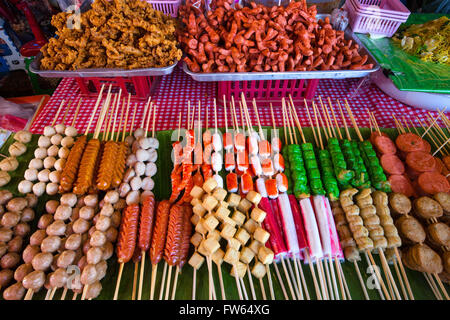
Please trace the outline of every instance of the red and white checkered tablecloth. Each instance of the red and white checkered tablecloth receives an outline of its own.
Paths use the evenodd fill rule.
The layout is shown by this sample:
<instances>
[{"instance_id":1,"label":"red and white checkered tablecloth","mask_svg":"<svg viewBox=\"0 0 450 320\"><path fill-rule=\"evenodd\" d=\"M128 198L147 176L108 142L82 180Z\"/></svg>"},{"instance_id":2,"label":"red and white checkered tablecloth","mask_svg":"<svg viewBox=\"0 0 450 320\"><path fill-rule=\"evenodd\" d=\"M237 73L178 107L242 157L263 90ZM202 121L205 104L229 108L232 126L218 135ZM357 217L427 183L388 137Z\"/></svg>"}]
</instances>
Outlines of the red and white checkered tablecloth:
<instances>
[{"instance_id":1,"label":"red and white checkered tablecloth","mask_svg":"<svg viewBox=\"0 0 450 320\"><path fill-rule=\"evenodd\" d=\"M374 113L379 126L383 128L396 128L392 114L399 118L405 117L416 125L420 127L417 117L424 121L429 111L413 108L403 104L388 96L368 80L353 79L337 80L328 79L320 80L316 95L316 103L320 95L324 99L330 97L333 103L338 99L342 102L346 97L359 127L369 127L367 109ZM217 93L216 83L194 81L180 69L176 68L172 74L162 77L152 94L152 100L157 106L157 114L156 131L178 128L178 115L181 111L184 124L187 117L188 101L196 105L201 101L201 117L205 120L207 107L209 114L209 127L213 126L214 113L213 100ZM65 125L71 124L80 96L80 92L73 78L64 78L51 98L36 119L31 128L33 133L41 133L46 125L51 124L62 101L68 102L73 101L67 113ZM94 109L96 98L84 98L75 125L80 132L84 132ZM137 109L135 123L135 129L141 122L144 111L145 101L131 101L130 117L137 103ZM258 110L262 126L272 126L270 109L262 107ZM297 110L302 126L310 127L305 108L297 105ZM277 106L274 110L277 127L283 125L281 108ZM225 127L224 114L224 109L218 106L217 110L219 127ZM59 123L64 119L65 108L60 113L55 123ZM256 119L252 107L249 111L254 126L256 124ZM343 126L336 104L334 109L337 116L339 125ZM92 123L95 124L100 111L99 107ZM89 132L94 132L95 125L91 125ZM438 112L430 112L432 117L436 117ZM346 115L348 124L351 125L350 118ZM127 131L131 126L131 121L128 121ZM227 120L230 127L230 113ZM115 121L118 129L119 121Z\"/></svg>"}]
</instances>

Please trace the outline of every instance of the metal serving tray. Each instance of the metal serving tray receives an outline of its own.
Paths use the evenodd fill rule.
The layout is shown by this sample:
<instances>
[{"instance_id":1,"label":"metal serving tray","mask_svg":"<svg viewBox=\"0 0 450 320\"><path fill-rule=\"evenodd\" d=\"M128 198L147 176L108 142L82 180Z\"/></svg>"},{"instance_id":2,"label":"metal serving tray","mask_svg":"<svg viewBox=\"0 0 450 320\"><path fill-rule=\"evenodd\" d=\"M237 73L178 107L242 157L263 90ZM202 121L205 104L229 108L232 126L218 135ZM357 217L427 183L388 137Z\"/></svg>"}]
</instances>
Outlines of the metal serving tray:
<instances>
[{"instance_id":1,"label":"metal serving tray","mask_svg":"<svg viewBox=\"0 0 450 320\"><path fill-rule=\"evenodd\" d=\"M240 73L236 72L214 73L197 73L190 71L185 62L183 62L183 70L195 80L204 82L219 81L241 81L264 80L306 79L334 79L357 78L364 77L380 69L380 66L371 53L365 47L359 39L353 32L349 26L345 31L345 38L350 39L357 43L360 47L359 52L363 55L368 55L368 63L374 65L373 69L363 70L337 70L315 71L301 71L279 72L248 72ZM325 14L317 14L317 19L322 19L331 15Z\"/></svg>"},{"instance_id":2,"label":"metal serving tray","mask_svg":"<svg viewBox=\"0 0 450 320\"><path fill-rule=\"evenodd\" d=\"M30 65L30 71L44 77L54 78L71 77L125 77L148 76L161 76L166 75L172 73L178 61L171 65L166 67L160 68L145 68L133 69L129 70L116 68L112 69L105 68L101 69L91 69L69 70L60 71L54 70L40 70L40 61L42 57L42 53L39 53L34 60Z\"/></svg>"}]
</instances>

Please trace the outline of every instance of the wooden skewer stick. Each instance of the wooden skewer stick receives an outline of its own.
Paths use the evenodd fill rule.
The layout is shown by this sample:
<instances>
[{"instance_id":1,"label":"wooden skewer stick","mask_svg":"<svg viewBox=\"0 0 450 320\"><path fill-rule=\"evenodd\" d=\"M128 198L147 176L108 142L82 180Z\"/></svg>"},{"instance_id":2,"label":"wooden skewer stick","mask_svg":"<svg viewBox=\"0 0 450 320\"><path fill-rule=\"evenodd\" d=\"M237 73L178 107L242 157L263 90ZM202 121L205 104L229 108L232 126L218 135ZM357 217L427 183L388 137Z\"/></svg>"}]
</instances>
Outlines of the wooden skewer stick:
<instances>
[{"instance_id":1,"label":"wooden skewer stick","mask_svg":"<svg viewBox=\"0 0 450 320\"><path fill-rule=\"evenodd\" d=\"M157 271L158 265L156 264L152 264L152 269L151 282L150 291L149 300L153 300L154 298L155 283L156 281Z\"/></svg>"},{"instance_id":2,"label":"wooden skewer stick","mask_svg":"<svg viewBox=\"0 0 450 320\"><path fill-rule=\"evenodd\" d=\"M409 280L407 276L397 247L395 247L394 250L399 266L405 283L409 294L409 298L412 300L415 300L413 293L410 286Z\"/></svg>"},{"instance_id":3,"label":"wooden skewer stick","mask_svg":"<svg viewBox=\"0 0 450 320\"><path fill-rule=\"evenodd\" d=\"M308 249L305 249L305 254L307 258L310 269L311 275L312 273L313 282L315 289L316 295L318 300L322 300L323 295L322 294L319 287L316 276L313 264Z\"/></svg>"},{"instance_id":4,"label":"wooden skewer stick","mask_svg":"<svg viewBox=\"0 0 450 320\"><path fill-rule=\"evenodd\" d=\"M362 290L363 288L363 293L364 295L366 300L370 300L369 296L367 292L366 286L364 285L364 281L363 281L359 267L355 259L354 261L353 261L356 272L361 285Z\"/></svg>"},{"instance_id":5,"label":"wooden skewer stick","mask_svg":"<svg viewBox=\"0 0 450 320\"><path fill-rule=\"evenodd\" d=\"M349 300L353 300L352 299L348 286L345 276L344 271L343 273L342 266L339 264L338 263L339 271L340 272L344 283L345 291Z\"/></svg>"},{"instance_id":6,"label":"wooden skewer stick","mask_svg":"<svg viewBox=\"0 0 450 320\"><path fill-rule=\"evenodd\" d=\"M450 298L442 282L437 273L434 273L433 276L435 277L438 284L440 288L446 299L446 300L450 300Z\"/></svg>"},{"instance_id":7,"label":"wooden skewer stick","mask_svg":"<svg viewBox=\"0 0 450 320\"><path fill-rule=\"evenodd\" d=\"M146 254L145 250L142 250L141 253L142 257L140 270L139 281L138 294L138 298L136 299L141 300L142 298L142 293L144 276L145 258Z\"/></svg>"},{"instance_id":8,"label":"wooden skewer stick","mask_svg":"<svg viewBox=\"0 0 450 320\"><path fill-rule=\"evenodd\" d=\"M386 299L381 289L381 286L377 276L376 280L377 280L375 288L376 288L378 292L380 297L382 300L386 300ZM367 253L367 251L363 251L365 259L366 259L367 265L372 267L373 270L378 267L372 265L370 261L369 257Z\"/></svg>"},{"instance_id":9,"label":"wooden skewer stick","mask_svg":"<svg viewBox=\"0 0 450 320\"><path fill-rule=\"evenodd\" d=\"M64 289L61 296L60 300L65 300L66 295L68 290L67 287L64 287Z\"/></svg>"},{"instance_id":10,"label":"wooden skewer stick","mask_svg":"<svg viewBox=\"0 0 450 320\"><path fill-rule=\"evenodd\" d=\"M391 292L391 296L393 297L397 297L398 300L402 300L398 289L390 269L386 258L382 249L378 248L379 255L381 259L383 271L384 271L386 279L386 281L388 285L393 287L395 295Z\"/></svg>"},{"instance_id":11,"label":"wooden skewer stick","mask_svg":"<svg viewBox=\"0 0 450 320\"><path fill-rule=\"evenodd\" d=\"M30 129L36 118L41 112L41 110L44 105L45 96L43 96L40 101L32 118L27 124L24 129L28 131Z\"/></svg>"},{"instance_id":12,"label":"wooden skewer stick","mask_svg":"<svg viewBox=\"0 0 450 320\"><path fill-rule=\"evenodd\" d=\"M302 128L302 127L299 120L292 98L291 99L291 106L294 117L296 124L301 136L303 143L307 142L306 141Z\"/></svg>"},{"instance_id":13,"label":"wooden skewer stick","mask_svg":"<svg viewBox=\"0 0 450 320\"><path fill-rule=\"evenodd\" d=\"M162 279L160 290L159 300L162 300L164 291L166 277L167 267L168 265L166 261L164 264Z\"/></svg>"},{"instance_id":14,"label":"wooden skewer stick","mask_svg":"<svg viewBox=\"0 0 450 320\"><path fill-rule=\"evenodd\" d=\"M216 263L218 273L219 277L220 288L221 290L222 300L226 300L226 295L223 280L221 265L220 263Z\"/></svg>"},{"instance_id":15,"label":"wooden skewer stick","mask_svg":"<svg viewBox=\"0 0 450 320\"><path fill-rule=\"evenodd\" d=\"M306 111L306 113L308 117L309 122L312 123L311 115L310 114L308 104L305 98L304 101L307 113ZM313 134L316 145L319 145L318 140L318 139L314 130L312 130L313 132Z\"/></svg>"},{"instance_id":16,"label":"wooden skewer stick","mask_svg":"<svg viewBox=\"0 0 450 320\"><path fill-rule=\"evenodd\" d=\"M59 106L51 124L51 126L54 126L58 117L59 117L59 114L64 104L65 100L63 99L60 104L60 106Z\"/></svg>"},{"instance_id":17,"label":"wooden skewer stick","mask_svg":"<svg viewBox=\"0 0 450 320\"><path fill-rule=\"evenodd\" d=\"M172 292L171 300L175 300L176 291L177 287L178 278L180 271L180 267L177 265L175 273L174 282Z\"/></svg>"},{"instance_id":18,"label":"wooden skewer stick","mask_svg":"<svg viewBox=\"0 0 450 320\"><path fill-rule=\"evenodd\" d=\"M300 282L300 278L297 265L294 261L294 265L295 267L294 269L296 270L295 277L294 274L291 264L291 260L289 259L288 258L286 263L288 267L289 271L290 274L292 279L296 294L297 294L298 300L304 300L303 291Z\"/></svg>"},{"instance_id":19,"label":"wooden skewer stick","mask_svg":"<svg viewBox=\"0 0 450 320\"><path fill-rule=\"evenodd\" d=\"M337 102L339 109L340 113L344 126L347 137L347 140L352 141L351 136L349 132L347 124L342 108L339 100L337 100Z\"/></svg>"},{"instance_id":20,"label":"wooden skewer stick","mask_svg":"<svg viewBox=\"0 0 450 320\"><path fill-rule=\"evenodd\" d=\"M24 298L24 300L31 300L33 296L34 293L32 289L28 289L26 294Z\"/></svg>"},{"instance_id":21,"label":"wooden skewer stick","mask_svg":"<svg viewBox=\"0 0 450 320\"><path fill-rule=\"evenodd\" d=\"M319 276L319 280L322 292L322 296L325 300L329 300L328 290L327 289L324 272L322 262L323 261L316 258L316 266L318 270Z\"/></svg>"},{"instance_id":22,"label":"wooden skewer stick","mask_svg":"<svg viewBox=\"0 0 450 320\"><path fill-rule=\"evenodd\" d=\"M424 132L421 136L422 139L428 132L436 122L437 121L439 117L436 117L430 125L428 129L424 131Z\"/></svg>"},{"instance_id":23,"label":"wooden skewer stick","mask_svg":"<svg viewBox=\"0 0 450 320\"><path fill-rule=\"evenodd\" d=\"M282 290L285 300L289 300L289 298L287 294L287 292L285 288L284 283L283 281L276 262L273 263L278 280Z\"/></svg>"},{"instance_id":24,"label":"wooden skewer stick","mask_svg":"<svg viewBox=\"0 0 450 320\"><path fill-rule=\"evenodd\" d=\"M404 300L409 300L408 294L406 290L399 267L397 261L394 256L393 261L393 263L396 274L399 281L403 296L406 299Z\"/></svg>"},{"instance_id":25,"label":"wooden skewer stick","mask_svg":"<svg viewBox=\"0 0 450 320\"><path fill-rule=\"evenodd\" d=\"M172 272L172 266L170 265L168 269L167 283L166 287L165 298L163 299L168 300L170 291L171 278Z\"/></svg>"},{"instance_id":26,"label":"wooden skewer stick","mask_svg":"<svg viewBox=\"0 0 450 320\"><path fill-rule=\"evenodd\" d=\"M247 264L247 275L249 280L251 292L253 300L257 300L257 299L255 291L253 282L253 278L251 274L249 266Z\"/></svg>"},{"instance_id":27,"label":"wooden skewer stick","mask_svg":"<svg viewBox=\"0 0 450 320\"><path fill-rule=\"evenodd\" d=\"M245 284L243 280L243 278L239 278L239 279L241 286L244 297L245 300L249 300L248 294L246 288Z\"/></svg>"},{"instance_id":28,"label":"wooden skewer stick","mask_svg":"<svg viewBox=\"0 0 450 320\"><path fill-rule=\"evenodd\" d=\"M324 103L323 102L321 97L319 94L319 100L321 105L321 109L325 119L326 126L328 130L328 136L331 137L332 137L332 132L330 128L330 125L331 119L327 119L329 118L326 116ZM320 111L319 114L320 116ZM324 129L325 131L325 126Z\"/></svg>"},{"instance_id":29,"label":"wooden skewer stick","mask_svg":"<svg viewBox=\"0 0 450 320\"><path fill-rule=\"evenodd\" d=\"M271 299L274 300L275 300L275 295L273 287L272 276L271 278L271 273L269 265L265 265L267 275L268 274L267 278L268 278L270 294L271 294Z\"/></svg>"},{"instance_id":30,"label":"wooden skewer stick","mask_svg":"<svg viewBox=\"0 0 450 320\"><path fill-rule=\"evenodd\" d=\"M82 98L80 98L78 103L73 117L72 118L71 126L74 126L75 124L76 119L77 119L81 104L82 104Z\"/></svg>"},{"instance_id":31,"label":"wooden skewer stick","mask_svg":"<svg viewBox=\"0 0 450 320\"><path fill-rule=\"evenodd\" d=\"M236 286L238 290L239 299L242 300L244 300L242 291L240 282L239 277L237 273L236 267L234 266L233 265L234 273L234 277L236 282Z\"/></svg>"},{"instance_id":32,"label":"wooden skewer stick","mask_svg":"<svg viewBox=\"0 0 450 320\"><path fill-rule=\"evenodd\" d=\"M431 274L427 273L423 273L424 276L431 289L437 300L443 300L443 298L437 287L437 286L434 282L432 276L431 278Z\"/></svg>"},{"instance_id":33,"label":"wooden skewer stick","mask_svg":"<svg viewBox=\"0 0 450 320\"><path fill-rule=\"evenodd\" d=\"M133 278L132 295L132 300L136 300L137 281L137 277L139 268L139 262L135 262L134 265L134 274Z\"/></svg>"},{"instance_id":34,"label":"wooden skewer stick","mask_svg":"<svg viewBox=\"0 0 450 320\"><path fill-rule=\"evenodd\" d=\"M266 292L265 291L265 287L264 283L263 278L259 278L260 286L263 300L267 300Z\"/></svg>"},{"instance_id":35,"label":"wooden skewer stick","mask_svg":"<svg viewBox=\"0 0 450 320\"><path fill-rule=\"evenodd\" d=\"M338 132L339 139L342 140L343 138L342 134L341 133L340 128L338 124L337 119L335 114L334 109L332 105L331 100L329 97L328 100L331 112L333 116L333 119L335 123L335 127L337 132ZM337 137L336 134L335 136Z\"/></svg>"},{"instance_id":36,"label":"wooden skewer stick","mask_svg":"<svg viewBox=\"0 0 450 320\"><path fill-rule=\"evenodd\" d=\"M119 273L117 278L115 291L114 295L113 300L117 300L118 298L119 288L124 266L124 263L121 263L119 267Z\"/></svg>"},{"instance_id":37,"label":"wooden skewer stick","mask_svg":"<svg viewBox=\"0 0 450 320\"><path fill-rule=\"evenodd\" d=\"M437 149L438 147L439 149L439 142L438 144L430 133L429 132L429 136L431 140ZM419 118L416 117L416 118L419 122L422 128L425 130L425 128L422 122ZM444 157L445 155L445 154L441 149L440 152Z\"/></svg>"},{"instance_id":38,"label":"wooden skewer stick","mask_svg":"<svg viewBox=\"0 0 450 320\"><path fill-rule=\"evenodd\" d=\"M370 251L367 250L366 252L371 262L372 267L378 279L379 284L380 284L384 294L387 299L387 300L391 300L391 296L390 296L384 283L380 273L379 274L378 268L376 264Z\"/></svg>"}]
</instances>

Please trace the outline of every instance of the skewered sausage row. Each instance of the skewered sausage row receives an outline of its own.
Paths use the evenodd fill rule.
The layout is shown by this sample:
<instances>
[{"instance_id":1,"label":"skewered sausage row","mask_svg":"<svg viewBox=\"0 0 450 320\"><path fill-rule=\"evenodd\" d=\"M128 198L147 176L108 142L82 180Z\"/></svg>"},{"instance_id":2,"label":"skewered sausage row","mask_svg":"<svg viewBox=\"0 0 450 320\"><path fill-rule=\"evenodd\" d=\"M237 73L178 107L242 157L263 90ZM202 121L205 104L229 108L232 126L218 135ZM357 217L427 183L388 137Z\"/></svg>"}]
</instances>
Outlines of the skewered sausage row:
<instances>
[{"instance_id":1,"label":"skewered sausage row","mask_svg":"<svg viewBox=\"0 0 450 320\"><path fill-rule=\"evenodd\" d=\"M32 138L32 134L28 131L22 130L15 133L13 137L16 141L10 145L8 149L9 157L6 157L0 161L0 187L4 186L10 182L11 178L9 172L17 169L19 165L19 161L15 158L20 156L25 153L27 149L26 144L30 142ZM28 181L20 183L19 192L24 194L30 192L32 187L32 183Z\"/></svg>"},{"instance_id":2,"label":"skewered sausage row","mask_svg":"<svg viewBox=\"0 0 450 320\"><path fill-rule=\"evenodd\" d=\"M179 262L178 264L181 269L187 261L188 257L189 249L190 245L190 241L192 233L192 227L191 218L193 213L192 210L192 206L188 204L184 204L183 207L184 211L183 222L183 230L180 249L180 257Z\"/></svg>"},{"instance_id":3,"label":"skewered sausage row","mask_svg":"<svg viewBox=\"0 0 450 320\"><path fill-rule=\"evenodd\" d=\"M100 141L97 139L91 139L87 144L81 160L79 169L73 192L78 195L82 195L86 193L92 184L97 157L100 151Z\"/></svg>"},{"instance_id":4,"label":"skewered sausage row","mask_svg":"<svg viewBox=\"0 0 450 320\"><path fill-rule=\"evenodd\" d=\"M184 208L182 204L174 204L170 209L169 219L168 224L167 230L166 241L164 251L164 258L170 267L178 264L180 260L180 255L181 243L183 239L184 215Z\"/></svg>"},{"instance_id":5,"label":"skewered sausage row","mask_svg":"<svg viewBox=\"0 0 450 320\"><path fill-rule=\"evenodd\" d=\"M34 151L35 158L30 161L27 169L24 174L24 180L20 182L18 186L19 192L24 193L33 192L36 196L40 196L46 193L50 195L54 195L59 192L60 186L61 175L64 168L71 149L74 143L74 137L77 133L76 129L70 126L66 127L63 123L55 126L47 126L44 130L44 135L41 135L38 141L38 146Z\"/></svg>"},{"instance_id":6,"label":"skewered sausage row","mask_svg":"<svg viewBox=\"0 0 450 320\"><path fill-rule=\"evenodd\" d=\"M85 147L87 142L87 137L83 135L83 136L78 137L67 159L66 165L61 172L60 185L59 189L60 193L69 192L71 191L77 175L77 173L83 153Z\"/></svg>"},{"instance_id":7,"label":"skewered sausage row","mask_svg":"<svg viewBox=\"0 0 450 320\"><path fill-rule=\"evenodd\" d=\"M25 275L25 272L21 274L17 281L22 283L23 288L31 290L35 292L41 289L46 279L45 272L51 268L56 271L57 266L52 266L53 262L57 260L59 255L56 252L60 249L62 242L62 237L66 235L67 229L63 220L70 218L72 211L68 205L60 206L58 201L51 200L46 203L46 208L47 214L42 215L38 222L38 229L30 238L30 242L23 252L23 259L26 264L31 264L31 267L25 266L21 266L21 270L30 272ZM25 292L17 289L21 286L16 283L9 291L5 291L4 295L5 299L20 299L24 296L14 296L11 292Z\"/></svg>"},{"instance_id":8,"label":"skewered sausage row","mask_svg":"<svg viewBox=\"0 0 450 320\"><path fill-rule=\"evenodd\" d=\"M128 154L129 149L127 145L123 142L120 142L118 147L118 151L117 158L115 162L116 164L114 168L114 172L111 184L111 187L116 188L121 184L124 175L126 164L126 158Z\"/></svg>"},{"instance_id":9,"label":"skewered sausage row","mask_svg":"<svg viewBox=\"0 0 450 320\"><path fill-rule=\"evenodd\" d=\"M112 182L115 169L115 159L118 155L118 146L116 142L112 141L107 141L105 144L97 174L97 188L100 190L108 190L110 187Z\"/></svg>"},{"instance_id":10,"label":"skewered sausage row","mask_svg":"<svg viewBox=\"0 0 450 320\"><path fill-rule=\"evenodd\" d=\"M170 210L170 203L168 200L164 200L159 203L157 208L154 226L150 250L150 260L153 265L157 264L162 258L165 245L166 236Z\"/></svg>"},{"instance_id":11,"label":"skewered sausage row","mask_svg":"<svg viewBox=\"0 0 450 320\"><path fill-rule=\"evenodd\" d=\"M124 210L120 227L118 242L116 247L116 251L118 258L118 263L126 263L132 258L134 251L137 237L139 217L139 204L133 204L127 206Z\"/></svg>"},{"instance_id":12,"label":"skewered sausage row","mask_svg":"<svg viewBox=\"0 0 450 320\"><path fill-rule=\"evenodd\" d=\"M138 247L143 251L147 251L150 247L153 229L155 209L155 199L154 195L144 196L143 203L141 209L141 213L140 217L139 226Z\"/></svg>"},{"instance_id":13,"label":"skewered sausage row","mask_svg":"<svg viewBox=\"0 0 450 320\"><path fill-rule=\"evenodd\" d=\"M12 194L9 191L3 190L0 193L1 220L0 237L0 288L5 288L13 279L18 281L26 275L30 265L17 267L21 260L21 255L24 250L23 245L30 230L29 224L34 218L34 212L33 208L37 202L36 196L32 194L27 195L27 198L12 198ZM13 296L8 292L14 289L10 289L4 296L10 298Z\"/></svg>"}]
</instances>

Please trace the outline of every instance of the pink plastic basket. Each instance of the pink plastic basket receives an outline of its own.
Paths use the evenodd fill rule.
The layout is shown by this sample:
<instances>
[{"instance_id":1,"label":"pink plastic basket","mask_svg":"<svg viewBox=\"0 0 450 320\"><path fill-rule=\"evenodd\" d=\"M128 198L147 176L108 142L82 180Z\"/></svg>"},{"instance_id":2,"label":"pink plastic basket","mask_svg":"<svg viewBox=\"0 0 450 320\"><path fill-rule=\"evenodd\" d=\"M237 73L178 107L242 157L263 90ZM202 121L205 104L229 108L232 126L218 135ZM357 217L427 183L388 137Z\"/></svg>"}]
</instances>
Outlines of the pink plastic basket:
<instances>
[{"instance_id":1,"label":"pink plastic basket","mask_svg":"<svg viewBox=\"0 0 450 320\"><path fill-rule=\"evenodd\" d=\"M218 82L218 97L221 102L224 95L229 102L232 96L239 97L243 92L247 100L252 100L255 98L257 105L261 107L267 107L271 102L274 107L281 106L282 97L287 98L291 94L293 101L297 104L303 104L305 98L310 104L315 94L319 80L317 79L311 79L307 80L270 80L248 81L224 81Z\"/></svg>"},{"instance_id":2,"label":"pink plastic basket","mask_svg":"<svg viewBox=\"0 0 450 320\"><path fill-rule=\"evenodd\" d=\"M173 17L177 17L178 12L178 8L181 2L181 0L161 0L157 1L153 0L145 0L149 3L153 5L151 6L156 10L160 11L167 15L169 15Z\"/></svg>"},{"instance_id":3,"label":"pink plastic basket","mask_svg":"<svg viewBox=\"0 0 450 320\"><path fill-rule=\"evenodd\" d=\"M368 0L346 0L345 8L349 14L350 26L354 32L375 34L376 35L382 35L390 37L396 32L400 25L408 19L410 13L407 8L402 5L399 0L384 1ZM359 1L363 1L372 3L371 5L379 5L379 9L375 7L366 8L370 5L362 5ZM401 16L392 14L392 12L402 12ZM392 8L397 8L402 11L393 11ZM362 9L358 9L358 4ZM372 4L376 2L377 4Z\"/></svg>"},{"instance_id":4,"label":"pink plastic basket","mask_svg":"<svg viewBox=\"0 0 450 320\"><path fill-rule=\"evenodd\" d=\"M401 1L397 0L389 0L391 1L383 0L350 0L358 11L366 13L373 12L379 13L383 15L405 17L409 17L410 11L403 5Z\"/></svg>"},{"instance_id":5,"label":"pink plastic basket","mask_svg":"<svg viewBox=\"0 0 450 320\"><path fill-rule=\"evenodd\" d=\"M112 92L117 92L122 88L122 95L127 96L129 92L132 96L132 97L138 100L147 100L151 92L152 84L154 84L156 77L136 76L138 77L109 77L105 78L99 77L92 78L78 77L75 78L81 92L81 96L93 97L97 97L102 85L105 84L107 88L112 83Z\"/></svg>"}]
</instances>

